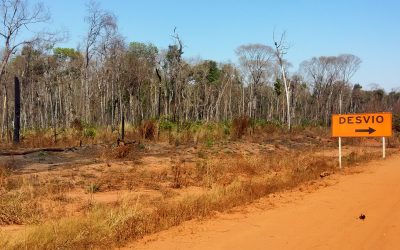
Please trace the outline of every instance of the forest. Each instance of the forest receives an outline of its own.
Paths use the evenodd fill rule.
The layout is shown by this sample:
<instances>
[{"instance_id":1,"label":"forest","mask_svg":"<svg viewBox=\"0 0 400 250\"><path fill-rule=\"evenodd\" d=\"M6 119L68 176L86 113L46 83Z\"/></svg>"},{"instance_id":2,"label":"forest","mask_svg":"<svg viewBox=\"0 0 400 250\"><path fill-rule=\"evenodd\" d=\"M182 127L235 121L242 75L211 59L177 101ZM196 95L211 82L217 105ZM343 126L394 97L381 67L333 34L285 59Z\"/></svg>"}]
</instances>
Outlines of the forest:
<instances>
[{"instance_id":1,"label":"forest","mask_svg":"<svg viewBox=\"0 0 400 250\"><path fill-rule=\"evenodd\" d=\"M58 45L64 38L59 33L38 33L35 37L25 40L19 35L31 25L48 22L50 15L41 3L27 9L26 1L12 0L2 0L0 6L2 22L0 32L2 49L0 71L0 121L2 142L10 142L15 122L15 89L14 78L18 78L20 85L20 120L21 132L53 129L62 131L71 127L76 122L90 126L118 130L122 120L137 127L147 120L173 123L178 126L195 122L200 123L229 122L238 117L247 117L254 123L271 123L286 127L314 125L319 126L329 126L331 114L385 111L400 113L400 92L396 89L388 93L378 86L366 91L361 84L352 82L352 77L362 65L361 59L353 54L320 55L304 60L296 72L286 57L291 51L284 33L277 38L274 33L274 44L253 43L237 46L235 63L195 58L185 58L185 39L179 35L177 27L171 31L171 44L166 48L159 48L151 43L130 41L119 33L117 17L93 2L87 5L86 15L82 20L87 28L85 36L76 48L65 48Z\"/></svg>"}]
</instances>

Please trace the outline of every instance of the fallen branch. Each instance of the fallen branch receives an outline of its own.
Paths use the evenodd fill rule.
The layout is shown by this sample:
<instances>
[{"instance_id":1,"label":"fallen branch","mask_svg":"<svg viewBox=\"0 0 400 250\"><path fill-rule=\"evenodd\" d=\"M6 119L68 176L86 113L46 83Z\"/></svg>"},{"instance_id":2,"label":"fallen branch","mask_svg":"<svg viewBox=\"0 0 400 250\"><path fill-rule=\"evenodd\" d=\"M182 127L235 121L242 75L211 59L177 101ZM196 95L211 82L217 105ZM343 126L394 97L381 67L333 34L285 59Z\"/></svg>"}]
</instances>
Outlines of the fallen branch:
<instances>
[{"instance_id":1,"label":"fallen branch","mask_svg":"<svg viewBox=\"0 0 400 250\"><path fill-rule=\"evenodd\" d=\"M75 147L69 147L67 148L40 148L32 149L21 151L9 151L1 152L0 150L0 156L10 156L21 155L25 155L38 152L62 152L67 151L74 150L77 148Z\"/></svg>"}]
</instances>

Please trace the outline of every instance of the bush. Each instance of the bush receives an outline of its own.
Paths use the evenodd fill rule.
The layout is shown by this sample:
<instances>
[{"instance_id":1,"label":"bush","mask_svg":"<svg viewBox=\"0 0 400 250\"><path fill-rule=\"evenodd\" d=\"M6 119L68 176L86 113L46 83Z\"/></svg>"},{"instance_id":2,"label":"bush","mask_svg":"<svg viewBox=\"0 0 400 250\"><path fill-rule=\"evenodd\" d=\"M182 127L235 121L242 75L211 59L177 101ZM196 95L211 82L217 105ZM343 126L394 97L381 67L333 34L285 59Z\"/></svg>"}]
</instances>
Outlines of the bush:
<instances>
[{"instance_id":1,"label":"bush","mask_svg":"<svg viewBox=\"0 0 400 250\"><path fill-rule=\"evenodd\" d=\"M149 120L144 122L140 128L140 133L144 139L153 140L155 139L156 131L156 124L153 120Z\"/></svg>"},{"instance_id":2,"label":"bush","mask_svg":"<svg viewBox=\"0 0 400 250\"><path fill-rule=\"evenodd\" d=\"M113 157L115 158L122 159L128 156L131 150L132 149L128 146L130 145L123 145L119 146L114 149L113 150Z\"/></svg>"},{"instance_id":3,"label":"bush","mask_svg":"<svg viewBox=\"0 0 400 250\"><path fill-rule=\"evenodd\" d=\"M246 116L240 116L242 117L238 117L233 120L232 129L233 127L233 136L235 136L235 138L240 139L246 132L250 124L250 121L248 117Z\"/></svg>"},{"instance_id":4,"label":"bush","mask_svg":"<svg viewBox=\"0 0 400 250\"><path fill-rule=\"evenodd\" d=\"M223 128L224 135L230 135L230 128L225 126Z\"/></svg>"},{"instance_id":5,"label":"bush","mask_svg":"<svg viewBox=\"0 0 400 250\"><path fill-rule=\"evenodd\" d=\"M194 123L187 121L185 121L180 124L180 128L183 130L189 130L193 127Z\"/></svg>"},{"instance_id":6,"label":"bush","mask_svg":"<svg viewBox=\"0 0 400 250\"><path fill-rule=\"evenodd\" d=\"M163 130L171 131L175 126L175 124L168 119L167 118L163 118L160 120L159 127L162 131Z\"/></svg>"},{"instance_id":7,"label":"bush","mask_svg":"<svg viewBox=\"0 0 400 250\"><path fill-rule=\"evenodd\" d=\"M87 139L88 138L94 139L94 138L96 135L96 129L92 127L87 127L89 128L85 128L84 131L84 135Z\"/></svg>"},{"instance_id":8,"label":"bush","mask_svg":"<svg viewBox=\"0 0 400 250\"><path fill-rule=\"evenodd\" d=\"M263 119L259 119L255 120L255 126L257 127L261 127L261 128L266 126L268 122L267 120Z\"/></svg>"}]
</instances>

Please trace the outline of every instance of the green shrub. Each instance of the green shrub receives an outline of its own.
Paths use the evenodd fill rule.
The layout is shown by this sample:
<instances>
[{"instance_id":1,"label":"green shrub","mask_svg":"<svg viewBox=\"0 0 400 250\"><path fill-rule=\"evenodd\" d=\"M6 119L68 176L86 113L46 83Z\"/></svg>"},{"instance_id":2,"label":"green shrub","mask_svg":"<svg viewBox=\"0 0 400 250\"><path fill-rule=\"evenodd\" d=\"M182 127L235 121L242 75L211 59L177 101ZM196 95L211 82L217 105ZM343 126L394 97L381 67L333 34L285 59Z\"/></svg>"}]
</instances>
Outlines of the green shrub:
<instances>
[{"instance_id":1,"label":"green shrub","mask_svg":"<svg viewBox=\"0 0 400 250\"><path fill-rule=\"evenodd\" d=\"M268 121L264 119L257 119L255 122L255 126L258 127L265 127L267 125Z\"/></svg>"},{"instance_id":2,"label":"green shrub","mask_svg":"<svg viewBox=\"0 0 400 250\"><path fill-rule=\"evenodd\" d=\"M87 127L89 128L85 128L84 131L84 137L92 139L94 139L94 138L96 135L96 129L93 127Z\"/></svg>"},{"instance_id":3,"label":"green shrub","mask_svg":"<svg viewBox=\"0 0 400 250\"><path fill-rule=\"evenodd\" d=\"M160 130L168 131L172 131L176 126L176 124L171 121L170 120L166 118L162 118L159 123L159 126Z\"/></svg>"},{"instance_id":4,"label":"green shrub","mask_svg":"<svg viewBox=\"0 0 400 250\"><path fill-rule=\"evenodd\" d=\"M226 135L230 135L230 127L228 127L224 126L223 131L225 136Z\"/></svg>"}]
</instances>

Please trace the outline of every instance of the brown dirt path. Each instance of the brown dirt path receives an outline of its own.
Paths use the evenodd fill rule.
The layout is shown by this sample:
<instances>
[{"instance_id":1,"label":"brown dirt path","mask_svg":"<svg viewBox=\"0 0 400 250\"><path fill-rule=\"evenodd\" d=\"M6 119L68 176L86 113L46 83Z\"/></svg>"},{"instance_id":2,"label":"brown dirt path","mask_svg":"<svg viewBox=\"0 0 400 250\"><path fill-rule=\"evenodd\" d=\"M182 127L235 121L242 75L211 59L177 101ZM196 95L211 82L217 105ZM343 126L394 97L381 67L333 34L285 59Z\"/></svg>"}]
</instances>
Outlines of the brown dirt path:
<instances>
[{"instance_id":1,"label":"brown dirt path","mask_svg":"<svg viewBox=\"0 0 400 250\"><path fill-rule=\"evenodd\" d=\"M373 161L366 165L360 174L329 177L330 180L337 183L308 194L298 191L286 193L281 196L281 200L276 207L270 209L271 198L263 199L259 202L250 206L244 211L219 216L215 219L202 222L191 221L185 224L146 238L128 247L128 249L273 249L400 249L400 155L397 154L384 161ZM366 215L366 219L361 221L358 217L362 213Z\"/></svg>"}]
</instances>

